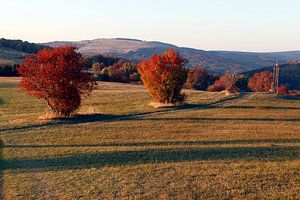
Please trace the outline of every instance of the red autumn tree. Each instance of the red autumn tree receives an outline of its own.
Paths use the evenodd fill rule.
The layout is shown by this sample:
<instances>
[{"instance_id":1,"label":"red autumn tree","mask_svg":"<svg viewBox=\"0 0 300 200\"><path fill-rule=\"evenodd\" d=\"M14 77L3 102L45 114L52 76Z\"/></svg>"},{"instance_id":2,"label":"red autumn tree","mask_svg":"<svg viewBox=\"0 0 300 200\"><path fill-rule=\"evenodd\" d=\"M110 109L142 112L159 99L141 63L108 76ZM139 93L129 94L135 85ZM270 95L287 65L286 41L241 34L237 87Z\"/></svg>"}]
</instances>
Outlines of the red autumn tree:
<instances>
[{"instance_id":1,"label":"red autumn tree","mask_svg":"<svg viewBox=\"0 0 300 200\"><path fill-rule=\"evenodd\" d=\"M237 85L238 79L239 81L239 77L238 73L234 72L230 72L220 77L220 79L215 82L214 85L210 86L209 86L208 90L211 91L221 91L225 90L230 93L236 93L240 91L240 90Z\"/></svg>"},{"instance_id":2,"label":"red autumn tree","mask_svg":"<svg viewBox=\"0 0 300 200\"><path fill-rule=\"evenodd\" d=\"M278 88L278 94L286 95L290 93L289 92L286 86L284 85L280 85Z\"/></svg>"},{"instance_id":3,"label":"red autumn tree","mask_svg":"<svg viewBox=\"0 0 300 200\"><path fill-rule=\"evenodd\" d=\"M174 49L170 49L161 55L154 55L148 60L143 61L139 64L138 71L145 86L154 99L162 103L172 103L181 102L184 100L184 96L181 91L187 79L187 70L185 67L187 60L183 59Z\"/></svg>"},{"instance_id":4,"label":"red autumn tree","mask_svg":"<svg viewBox=\"0 0 300 200\"><path fill-rule=\"evenodd\" d=\"M250 78L248 82L248 86L252 91L257 92L264 92L269 91L272 89L273 75L273 74L274 73L265 71L266 72L255 73L253 77Z\"/></svg>"},{"instance_id":5,"label":"red autumn tree","mask_svg":"<svg viewBox=\"0 0 300 200\"><path fill-rule=\"evenodd\" d=\"M26 58L19 68L18 71L22 78L20 84L21 88L29 94L38 98L39 99L44 99L53 111L60 116L68 116L80 107L82 98L90 94L94 87L94 82L91 74L87 72L87 68L81 55L75 51L76 47L70 47L66 46L52 49L45 49L40 51L36 54Z\"/></svg>"},{"instance_id":6,"label":"red autumn tree","mask_svg":"<svg viewBox=\"0 0 300 200\"><path fill-rule=\"evenodd\" d=\"M237 81L239 80L239 76L238 73L234 72L230 72L228 73L227 73L220 78L220 81L224 84L225 90L229 92L230 93L236 93L240 91L240 90L237 86Z\"/></svg>"},{"instance_id":7,"label":"red autumn tree","mask_svg":"<svg viewBox=\"0 0 300 200\"><path fill-rule=\"evenodd\" d=\"M209 86L208 89L208 91L215 92L219 92L225 90L225 87L222 81L218 80L216 80L214 84Z\"/></svg>"}]
</instances>

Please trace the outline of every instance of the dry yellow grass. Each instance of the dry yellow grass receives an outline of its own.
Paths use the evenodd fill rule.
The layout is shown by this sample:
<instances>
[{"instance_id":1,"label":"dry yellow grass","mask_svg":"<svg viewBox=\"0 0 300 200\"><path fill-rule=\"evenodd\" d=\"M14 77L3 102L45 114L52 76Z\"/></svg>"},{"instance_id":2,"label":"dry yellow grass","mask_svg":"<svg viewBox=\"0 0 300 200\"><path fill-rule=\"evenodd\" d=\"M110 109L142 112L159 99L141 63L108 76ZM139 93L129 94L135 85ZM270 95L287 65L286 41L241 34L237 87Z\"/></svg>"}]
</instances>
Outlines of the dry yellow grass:
<instances>
[{"instance_id":1,"label":"dry yellow grass","mask_svg":"<svg viewBox=\"0 0 300 200\"><path fill-rule=\"evenodd\" d=\"M1 148L0 199L143 199L300 199L300 100L274 96L267 94L244 94L240 97L230 96L220 93L201 92L186 90L188 96L187 105L175 108L154 109L150 104L151 98L141 86L100 82L90 99L85 101L77 116L70 119L40 121L38 117L50 111L42 103L20 92L17 86L18 79L0 78L0 134Z\"/></svg>"}]
</instances>

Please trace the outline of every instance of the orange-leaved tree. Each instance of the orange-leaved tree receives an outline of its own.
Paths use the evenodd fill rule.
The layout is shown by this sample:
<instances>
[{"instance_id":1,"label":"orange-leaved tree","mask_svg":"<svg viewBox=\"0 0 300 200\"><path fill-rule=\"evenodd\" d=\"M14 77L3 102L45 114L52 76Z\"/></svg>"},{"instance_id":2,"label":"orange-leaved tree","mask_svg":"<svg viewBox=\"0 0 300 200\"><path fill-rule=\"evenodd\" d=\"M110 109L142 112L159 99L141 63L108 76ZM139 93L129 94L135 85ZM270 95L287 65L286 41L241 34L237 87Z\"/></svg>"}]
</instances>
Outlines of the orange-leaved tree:
<instances>
[{"instance_id":1,"label":"orange-leaved tree","mask_svg":"<svg viewBox=\"0 0 300 200\"><path fill-rule=\"evenodd\" d=\"M280 85L278 88L278 94L286 95L289 94L289 90L287 89L286 85Z\"/></svg>"},{"instance_id":2,"label":"orange-leaved tree","mask_svg":"<svg viewBox=\"0 0 300 200\"><path fill-rule=\"evenodd\" d=\"M250 78L248 82L248 86L252 91L257 92L262 92L269 91L272 89L273 75L273 74L274 73L265 71L266 72L262 72L256 73Z\"/></svg>"},{"instance_id":3,"label":"orange-leaved tree","mask_svg":"<svg viewBox=\"0 0 300 200\"><path fill-rule=\"evenodd\" d=\"M237 85L237 83L240 78L239 74L235 72L227 72L227 73L220 77L213 85L209 86L208 90L210 91L214 91L214 92L226 90L229 93L238 93L240 90Z\"/></svg>"},{"instance_id":4,"label":"orange-leaved tree","mask_svg":"<svg viewBox=\"0 0 300 200\"><path fill-rule=\"evenodd\" d=\"M238 93L240 90L237 85L237 83L239 79L239 74L236 72L229 72L227 73L221 77L220 76L220 81L224 84L225 90L230 93Z\"/></svg>"},{"instance_id":5,"label":"orange-leaved tree","mask_svg":"<svg viewBox=\"0 0 300 200\"><path fill-rule=\"evenodd\" d=\"M223 82L219 79L220 80L216 80L213 85L210 85L207 89L208 91L215 92L219 92L225 90L225 87Z\"/></svg>"},{"instance_id":6,"label":"orange-leaved tree","mask_svg":"<svg viewBox=\"0 0 300 200\"><path fill-rule=\"evenodd\" d=\"M39 99L44 99L53 111L60 116L69 116L78 109L81 103L82 97L87 97L94 88L95 84L92 77L92 74L88 73L86 65L83 60L81 54L77 53L75 47L64 46L52 49L48 49L40 50L37 54L27 57L18 69L18 71L22 78L20 84L21 88L29 94L38 98Z\"/></svg>"},{"instance_id":7,"label":"orange-leaved tree","mask_svg":"<svg viewBox=\"0 0 300 200\"><path fill-rule=\"evenodd\" d=\"M138 71L145 86L149 92L155 100L161 103L173 103L180 102L184 101L184 94L181 94L181 91L187 79L187 75L188 71L185 66L187 60L183 59L174 49L170 49L161 55L154 55L148 60L144 60L139 64Z\"/></svg>"}]
</instances>

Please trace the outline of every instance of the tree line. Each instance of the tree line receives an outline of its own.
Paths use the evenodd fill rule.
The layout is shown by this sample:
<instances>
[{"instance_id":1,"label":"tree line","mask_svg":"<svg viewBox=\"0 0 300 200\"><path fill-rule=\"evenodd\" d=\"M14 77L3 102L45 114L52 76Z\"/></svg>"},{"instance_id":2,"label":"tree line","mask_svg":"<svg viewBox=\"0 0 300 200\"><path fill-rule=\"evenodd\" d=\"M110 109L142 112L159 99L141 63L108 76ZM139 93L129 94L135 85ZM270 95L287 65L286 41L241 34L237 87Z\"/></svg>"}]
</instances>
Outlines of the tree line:
<instances>
[{"instance_id":1,"label":"tree line","mask_svg":"<svg viewBox=\"0 0 300 200\"><path fill-rule=\"evenodd\" d=\"M17 68L20 66L16 64L14 64L0 63L0 76L10 77L17 76L18 76Z\"/></svg>"},{"instance_id":2,"label":"tree line","mask_svg":"<svg viewBox=\"0 0 300 200\"><path fill-rule=\"evenodd\" d=\"M199 90L216 92L220 91L227 90L231 92L248 91L267 91L266 89L258 88L254 88L253 83L248 84L248 82L252 80L249 75L245 74L237 74L233 72L228 72L223 75L219 75L213 74L208 73L205 67L200 66L198 67L187 68L187 79L183 87L187 89L194 89ZM138 71L138 67L139 63L135 63L125 59L117 57L111 56L98 55L94 56L83 57L83 61L87 66L88 70L93 71L93 76L96 81L102 81L119 82L126 83L141 84L141 75ZM17 69L19 65L0 64L0 76L18 76ZM273 73L269 73L269 81L266 72L262 74L258 73L255 74L256 80L266 84L266 81L269 82L273 80L270 77ZM226 85L231 82L235 82L230 86ZM268 84L263 87L267 87ZM259 78L262 80L257 80ZM229 89L227 88L232 87Z\"/></svg>"},{"instance_id":3,"label":"tree line","mask_svg":"<svg viewBox=\"0 0 300 200\"><path fill-rule=\"evenodd\" d=\"M20 85L23 90L29 94L45 101L52 110L58 116L69 116L79 108L82 100L90 95L95 88L96 83L92 73L90 72L87 64L81 54L77 52L75 47L66 46L52 49L43 49L32 55L27 57L17 70L21 77ZM176 104L184 102L186 96L181 91L187 83L191 87L207 87L211 91L218 91L225 90L230 93L236 93L240 91L239 85L243 77L235 72L228 73L218 78L214 77L216 80L213 85L208 86L211 78L203 67L190 70L186 67L188 61L182 57L174 49L170 49L160 55L153 55L150 59L141 61L139 64L131 65L124 61L120 60L116 61L111 67L114 73L115 68L129 71L132 70L136 73L138 73L141 80L145 87L156 102L167 104ZM272 74L268 72L256 73L246 84L254 91L268 91L272 90ZM284 86L281 86L281 93L287 92ZM103 67L101 71L106 69Z\"/></svg>"},{"instance_id":4,"label":"tree line","mask_svg":"<svg viewBox=\"0 0 300 200\"><path fill-rule=\"evenodd\" d=\"M47 47L43 45L39 45L34 43L30 43L26 41L18 40L12 40L1 38L0 41L0 47L3 47L13 49L17 51L20 51L25 52L30 54L32 53L36 53L40 50L45 48ZM49 48L48 46L47 48Z\"/></svg>"}]
</instances>

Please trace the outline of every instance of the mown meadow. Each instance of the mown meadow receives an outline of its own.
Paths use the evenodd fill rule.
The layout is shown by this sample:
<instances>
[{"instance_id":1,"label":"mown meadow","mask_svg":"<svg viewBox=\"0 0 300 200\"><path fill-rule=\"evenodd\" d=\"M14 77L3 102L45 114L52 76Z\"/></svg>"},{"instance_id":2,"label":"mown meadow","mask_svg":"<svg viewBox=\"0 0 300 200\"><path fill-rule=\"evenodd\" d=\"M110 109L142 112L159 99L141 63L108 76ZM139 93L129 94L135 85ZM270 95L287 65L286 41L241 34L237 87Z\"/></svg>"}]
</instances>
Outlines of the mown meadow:
<instances>
[{"instance_id":1,"label":"mown meadow","mask_svg":"<svg viewBox=\"0 0 300 200\"><path fill-rule=\"evenodd\" d=\"M47 120L48 110L44 103L23 93L18 86L19 78L0 78L0 162L1 166L0 179L0 199L171 199L300 199L300 99L264 93L256 94L250 93L228 96L220 92L203 92L191 90L184 91L187 95L187 105L171 108L155 109L149 105L151 98L142 86L125 84L99 82L96 89L89 99L85 101L75 117L63 119Z\"/></svg>"}]
</instances>

